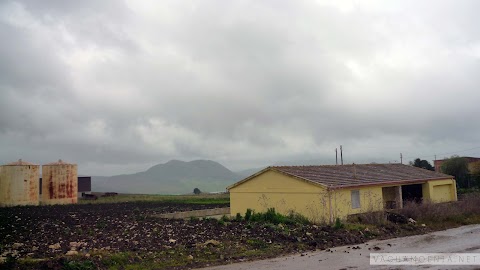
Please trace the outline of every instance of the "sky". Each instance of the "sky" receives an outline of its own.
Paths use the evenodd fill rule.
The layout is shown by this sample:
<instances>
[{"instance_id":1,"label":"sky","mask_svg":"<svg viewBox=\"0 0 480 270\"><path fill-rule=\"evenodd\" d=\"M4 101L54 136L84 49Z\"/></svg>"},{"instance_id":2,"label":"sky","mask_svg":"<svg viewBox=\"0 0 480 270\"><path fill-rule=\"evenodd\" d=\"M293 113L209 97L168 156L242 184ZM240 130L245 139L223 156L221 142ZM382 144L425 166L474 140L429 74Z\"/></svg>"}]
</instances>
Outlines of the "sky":
<instances>
[{"instance_id":1,"label":"sky","mask_svg":"<svg viewBox=\"0 0 480 270\"><path fill-rule=\"evenodd\" d=\"M111 175L141 171L153 165L175 159L187 161L199 159L215 160L233 171L275 164L335 164L335 149L342 145L344 163L400 162L400 152L404 163L419 157L430 161L453 155L480 156L480 126L478 122L480 94L480 31L478 15L480 1L288 1L218 0L214 1L152 0L15 1L1 0L0 8L0 164L20 159L41 164L61 159L78 164L80 175Z\"/></svg>"}]
</instances>

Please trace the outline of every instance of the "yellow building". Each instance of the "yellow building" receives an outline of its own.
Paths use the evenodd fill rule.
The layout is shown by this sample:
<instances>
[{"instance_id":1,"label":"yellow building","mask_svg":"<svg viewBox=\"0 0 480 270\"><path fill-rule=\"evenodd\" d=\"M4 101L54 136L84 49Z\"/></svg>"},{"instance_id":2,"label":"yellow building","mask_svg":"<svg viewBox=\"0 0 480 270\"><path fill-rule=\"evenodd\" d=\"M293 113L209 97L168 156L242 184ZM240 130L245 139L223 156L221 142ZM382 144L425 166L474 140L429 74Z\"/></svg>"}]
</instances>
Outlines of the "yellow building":
<instances>
[{"instance_id":1,"label":"yellow building","mask_svg":"<svg viewBox=\"0 0 480 270\"><path fill-rule=\"evenodd\" d=\"M411 166L400 164L354 164L350 165L302 166L281 166L269 167L226 188L230 193L230 204L232 217L238 213L244 215L247 209L251 209L257 212L264 212L269 208L274 208L280 213L287 214L291 212L302 214L314 222L332 222L337 218L343 219L352 214L402 207L405 201L416 201L445 202L457 200L456 185L452 176Z\"/></svg>"}]
</instances>

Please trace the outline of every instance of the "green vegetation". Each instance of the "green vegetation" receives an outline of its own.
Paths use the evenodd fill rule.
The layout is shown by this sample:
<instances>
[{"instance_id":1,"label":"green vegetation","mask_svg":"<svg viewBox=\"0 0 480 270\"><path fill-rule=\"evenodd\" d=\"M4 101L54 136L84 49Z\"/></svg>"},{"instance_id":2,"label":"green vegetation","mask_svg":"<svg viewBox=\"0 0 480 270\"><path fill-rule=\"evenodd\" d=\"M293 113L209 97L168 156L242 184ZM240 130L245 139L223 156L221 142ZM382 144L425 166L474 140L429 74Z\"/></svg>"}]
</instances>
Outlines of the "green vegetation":
<instances>
[{"instance_id":1,"label":"green vegetation","mask_svg":"<svg viewBox=\"0 0 480 270\"><path fill-rule=\"evenodd\" d=\"M455 176L458 188L470 188L471 186L468 167L468 160L462 157L461 157L455 155L447 159L443 162L441 166L441 171L444 173Z\"/></svg>"},{"instance_id":2,"label":"green vegetation","mask_svg":"<svg viewBox=\"0 0 480 270\"><path fill-rule=\"evenodd\" d=\"M413 166L429 170L434 171L434 167L426 160L422 160L419 158L418 158L413 161L414 162L410 161L409 163L412 167Z\"/></svg>"},{"instance_id":3,"label":"green vegetation","mask_svg":"<svg viewBox=\"0 0 480 270\"><path fill-rule=\"evenodd\" d=\"M247 209L245 216L245 220L251 222L260 222L276 224L310 224L311 222L305 217L299 214L292 212L287 216L276 212L275 208L270 208L264 213L256 213L250 209Z\"/></svg>"},{"instance_id":4,"label":"green vegetation","mask_svg":"<svg viewBox=\"0 0 480 270\"><path fill-rule=\"evenodd\" d=\"M345 226L339 218L337 218L335 222L334 227L336 229L343 229Z\"/></svg>"},{"instance_id":5,"label":"green vegetation","mask_svg":"<svg viewBox=\"0 0 480 270\"><path fill-rule=\"evenodd\" d=\"M64 265L62 269L65 270L92 270L97 269L97 268L93 262L89 260L85 260L87 261L67 261Z\"/></svg>"},{"instance_id":6,"label":"green vegetation","mask_svg":"<svg viewBox=\"0 0 480 270\"><path fill-rule=\"evenodd\" d=\"M140 201L145 202L163 202L167 203L190 204L230 204L230 198L229 194L202 194L196 195L149 195L127 194L120 194L116 196L103 197L99 197L98 200L79 200L79 203L84 204L110 203L131 202L136 202Z\"/></svg>"}]
</instances>

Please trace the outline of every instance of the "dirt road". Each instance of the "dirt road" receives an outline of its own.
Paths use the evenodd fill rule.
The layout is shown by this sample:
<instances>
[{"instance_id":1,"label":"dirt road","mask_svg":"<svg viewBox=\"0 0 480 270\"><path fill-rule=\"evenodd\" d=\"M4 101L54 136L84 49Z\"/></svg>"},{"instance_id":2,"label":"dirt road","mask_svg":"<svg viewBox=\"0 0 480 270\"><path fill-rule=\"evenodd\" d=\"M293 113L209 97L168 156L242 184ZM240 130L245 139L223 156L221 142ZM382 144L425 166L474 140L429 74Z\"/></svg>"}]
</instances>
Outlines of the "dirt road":
<instances>
[{"instance_id":1,"label":"dirt road","mask_svg":"<svg viewBox=\"0 0 480 270\"><path fill-rule=\"evenodd\" d=\"M416 269L416 266L378 266L370 265L369 260L369 255L371 252L380 253L480 253L480 225L470 225L457 228L427 234L386 240L375 240L360 245L337 247L330 250L307 253L259 261L233 264L208 268L210 270L250 270L254 269L263 270L276 270L280 269L289 270L320 269ZM480 269L479 265L475 266L419 266L418 269Z\"/></svg>"}]
</instances>

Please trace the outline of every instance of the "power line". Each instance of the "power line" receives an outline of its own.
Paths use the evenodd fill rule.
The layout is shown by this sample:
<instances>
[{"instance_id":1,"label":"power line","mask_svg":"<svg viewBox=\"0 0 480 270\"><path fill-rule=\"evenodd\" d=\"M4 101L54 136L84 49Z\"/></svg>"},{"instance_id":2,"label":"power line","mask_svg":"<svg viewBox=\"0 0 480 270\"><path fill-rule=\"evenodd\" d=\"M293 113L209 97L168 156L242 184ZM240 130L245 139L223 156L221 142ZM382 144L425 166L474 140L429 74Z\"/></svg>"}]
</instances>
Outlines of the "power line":
<instances>
[{"instance_id":1,"label":"power line","mask_svg":"<svg viewBox=\"0 0 480 270\"><path fill-rule=\"evenodd\" d=\"M478 147L475 147L467 149L456 151L444 153L429 155L415 156L411 156L405 158L407 159L416 158L420 158L433 157L443 155L455 154L458 153L465 152L477 149L480 149L480 146L476 146Z\"/></svg>"}]
</instances>

